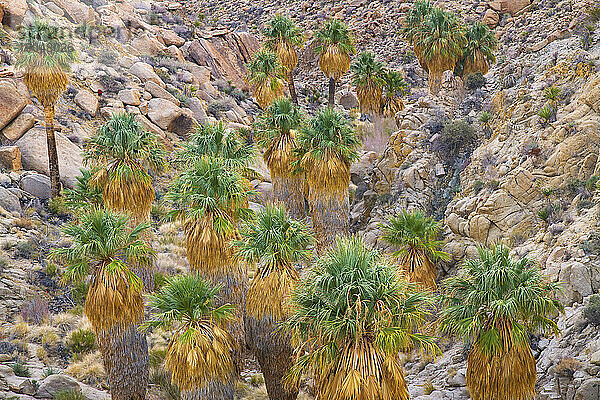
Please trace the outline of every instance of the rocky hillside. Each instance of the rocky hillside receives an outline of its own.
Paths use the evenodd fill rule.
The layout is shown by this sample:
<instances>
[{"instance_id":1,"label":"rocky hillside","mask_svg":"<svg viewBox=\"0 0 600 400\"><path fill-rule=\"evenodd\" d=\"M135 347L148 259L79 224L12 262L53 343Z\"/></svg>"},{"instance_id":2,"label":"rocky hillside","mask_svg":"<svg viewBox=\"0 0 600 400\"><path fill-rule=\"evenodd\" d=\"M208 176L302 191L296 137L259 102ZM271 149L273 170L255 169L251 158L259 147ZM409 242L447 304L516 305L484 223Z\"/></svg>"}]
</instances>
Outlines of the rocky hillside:
<instances>
[{"instance_id":1,"label":"rocky hillside","mask_svg":"<svg viewBox=\"0 0 600 400\"><path fill-rule=\"evenodd\" d=\"M56 106L57 141L63 185L74 187L83 164L81 150L89 136L114 112L130 112L149 130L159 136L169 151L177 146L197 123L224 120L232 127L248 126L259 111L244 80L246 64L261 45L261 26L277 11L291 16L305 29L306 44L296 73L300 102L310 113L326 102L326 80L317 67L312 34L330 15L346 20L355 34L359 51L369 49L392 67L403 71L412 92L393 121L370 121L356 117L355 126L364 138L361 160L352 167L351 229L379 248L388 251L381 239L380 224L402 209L422 209L444 223L444 248L453 258L444 265L440 278L454 274L459 263L475 254L478 246L504 241L516 255L537 259L549 280L563 282L565 313L557 318L563 334L558 338L531 337L537 362L539 399L600 400L600 332L584 314L592 295L600 291L600 206L596 186L600 171L600 26L590 18L599 8L595 0L448 0L436 2L467 20L481 20L493 29L500 44L496 63L480 81L464 81L447 71L439 95L429 93L426 75L400 33L401 22L413 2L398 0L299 1L205 0L164 1L143 0L0 0L0 19L8 35L1 35L0 68L0 399L52 398L63 390L76 390L89 399L108 399L106 379L88 322L82 315L82 289L61 286L59 268L47 260L48 250L63 243L60 227L69 219L50 199L43 111L24 85L9 44L19 25L42 17L69 31L79 53L67 90ZM465 389L466 345L446 339L440 344L445 353L433 362L412 354L404 363L411 397L420 400L456 400L469 398ZM187 269L181 233L174 225L161 223L162 208L157 204L152 211L156 221L154 246L159 254L159 269L164 276ZM244 372L247 382L239 387L240 398L266 398L266 392L252 361ZM152 398L178 399L159 365L152 366ZM539 113L547 101L543 91L552 85L561 89L556 118L546 122ZM346 75L338 93L338 103L353 116L358 103ZM269 198L271 187L268 170L257 164L257 204ZM166 338L154 333L150 339L151 359L159 360L165 349ZM467 146L454 152L445 134L471 132ZM172 171L157 179L159 199ZM483 111L491 113L489 123L479 120Z\"/></svg>"}]
</instances>

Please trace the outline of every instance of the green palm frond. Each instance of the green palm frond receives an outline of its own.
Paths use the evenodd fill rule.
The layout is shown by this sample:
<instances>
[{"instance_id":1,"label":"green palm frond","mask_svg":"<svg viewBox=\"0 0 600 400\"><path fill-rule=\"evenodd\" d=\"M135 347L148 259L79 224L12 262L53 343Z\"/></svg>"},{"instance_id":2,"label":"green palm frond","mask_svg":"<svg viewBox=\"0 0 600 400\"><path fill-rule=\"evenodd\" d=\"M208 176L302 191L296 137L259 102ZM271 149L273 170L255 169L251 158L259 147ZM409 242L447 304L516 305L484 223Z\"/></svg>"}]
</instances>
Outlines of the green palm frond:
<instances>
[{"instance_id":1,"label":"green palm frond","mask_svg":"<svg viewBox=\"0 0 600 400\"><path fill-rule=\"evenodd\" d=\"M384 88L384 96L387 98L392 98L401 97L409 94L410 90L408 85L405 81L401 72L392 70L385 72L383 77L384 81L383 90Z\"/></svg>"},{"instance_id":2,"label":"green palm frond","mask_svg":"<svg viewBox=\"0 0 600 400\"><path fill-rule=\"evenodd\" d=\"M457 64L456 68L459 75L468 75L476 72L487 73L490 65L496 61L494 53L498 46L498 42L495 36L488 26L478 21L470 24L466 31L466 45L464 49L461 62Z\"/></svg>"},{"instance_id":3,"label":"green palm frond","mask_svg":"<svg viewBox=\"0 0 600 400\"><path fill-rule=\"evenodd\" d=\"M510 257L508 248L498 245L489 249L479 248L479 258L465 262L458 276L446 280L444 284L444 307L441 318L441 328L443 333L454 333L465 340L476 341L485 354L493 354L503 349L505 342L520 345L528 343L528 333L559 334L558 324L549 318L564 310L562 305L554 296L560 289L560 284L546 282L538 266L531 260L527 258L516 260Z\"/></svg>"},{"instance_id":4,"label":"green palm frond","mask_svg":"<svg viewBox=\"0 0 600 400\"><path fill-rule=\"evenodd\" d=\"M291 131L299 128L304 121L304 115L300 110L289 98L286 97L275 100L265 113L260 115L255 126L255 130L257 134L257 142L260 147L267 148L272 142L275 139L282 135L289 135Z\"/></svg>"},{"instance_id":5,"label":"green palm frond","mask_svg":"<svg viewBox=\"0 0 600 400\"><path fill-rule=\"evenodd\" d=\"M325 53L330 46L336 46L338 49L346 54L355 54L356 50L354 44L354 39L349 29L347 24L340 20L336 19L331 19L318 31L316 32L315 37L318 44L316 48L317 54L321 55Z\"/></svg>"},{"instance_id":6,"label":"green palm frond","mask_svg":"<svg viewBox=\"0 0 600 400\"><path fill-rule=\"evenodd\" d=\"M408 41L413 44L414 38L416 35L418 29L427 15L433 10L434 6L430 1L426 0L425 1L421 0L422 1L416 1L413 6L408 13L403 28L403 32Z\"/></svg>"},{"instance_id":7,"label":"green palm frond","mask_svg":"<svg viewBox=\"0 0 600 400\"><path fill-rule=\"evenodd\" d=\"M64 189L63 194L65 198L67 207L74 211L81 211L100 208L104 205L101 189L91 183L94 175L98 172L98 168L93 168L90 170L84 169L80 169L82 175L76 177L77 183L73 189Z\"/></svg>"},{"instance_id":8,"label":"green palm frond","mask_svg":"<svg viewBox=\"0 0 600 400\"><path fill-rule=\"evenodd\" d=\"M255 148L251 145L247 144L235 131L228 130L226 124L223 122L200 124L183 145L181 150L176 155L177 161L185 165L196 162L203 157L214 157L222 159L226 167L240 170L249 166L254 160L257 154Z\"/></svg>"},{"instance_id":9,"label":"green palm frond","mask_svg":"<svg viewBox=\"0 0 600 400\"><path fill-rule=\"evenodd\" d=\"M422 211L418 210L411 212L403 210L395 217L391 217L388 223L380 226L384 230L383 240L400 249L393 254L397 257L401 256L412 250L422 251L431 261L444 260L449 260L448 254L438 249L444 244L437 239L440 231L439 224L431 217L427 217Z\"/></svg>"},{"instance_id":10,"label":"green palm frond","mask_svg":"<svg viewBox=\"0 0 600 400\"><path fill-rule=\"evenodd\" d=\"M265 47L271 51L276 52L280 42L283 41L295 47L301 47L304 41L302 33L302 29L297 26L291 18L280 14L277 14L268 22L262 32L266 39L265 43Z\"/></svg>"},{"instance_id":11,"label":"green palm frond","mask_svg":"<svg viewBox=\"0 0 600 400\"><path fill-rule=\"evenodd\" d=\"M385 67L383 63L376 60L375 55L371 52L366 51L359 54L352 64L351 68L353 72L352 79L353 86L359 87L369 85L381 88L385 82L384 77L386 73Z\"/></svg>"},{"instance_id":12,"label":"green palm frond","mask_svg":"<svg viewBox=\"0 0 600 400\"><path fill-rule=\"evenodd\" d=\"M276 90L276 86L278 85L280 80L285 80L285 72L283 67L278 58L276 53L265 49L260 49L253 57L250 63L247 64L248 74L248 82L252 85L258 87L266 86L272 90Z\"/></svg>"},{"instance_id":13,"label":"green palm frond","mask_svg":"<svg viewBox=\"0 0 600 400\"><path fill-rule=\"evenodd\" d=\"M56 26L50 25L49 22L41 20L34 20L31 24L23 26L19 32L18 37L13 44L16 60L16 67L27 71L39 69L58 70L69 73L71 64L77 61L77 53L67 33L66 29Z\"/></svg>"},{"instance_id":14,"label":"green palm frond","mask_svg":"<svg viewBox=\"0 0 600 400\"><path fill-rule=\"evenodd\" d=\"M174 210L170 213L170 217L182 221L201 221L208 216L212 217L214 231L220 233L228 233L234 231L236 221L247 219L252 215L252 211L247 207L248 201L248 196L255 193L249 186L248 182L236 171L227 168L224 161L218 158L202 157L181 173L172 185L165 198L172 203Z\"/></svg>"}]
</instances>

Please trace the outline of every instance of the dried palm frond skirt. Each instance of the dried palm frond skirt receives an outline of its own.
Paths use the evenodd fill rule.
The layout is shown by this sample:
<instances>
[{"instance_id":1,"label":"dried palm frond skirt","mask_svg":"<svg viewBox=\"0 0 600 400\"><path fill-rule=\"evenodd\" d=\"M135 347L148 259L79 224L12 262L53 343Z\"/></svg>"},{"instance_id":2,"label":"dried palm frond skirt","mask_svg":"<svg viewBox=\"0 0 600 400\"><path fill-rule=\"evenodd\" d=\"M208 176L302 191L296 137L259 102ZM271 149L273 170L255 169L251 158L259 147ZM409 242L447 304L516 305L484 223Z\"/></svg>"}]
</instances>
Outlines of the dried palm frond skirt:
<instances>
[{"instance_id":1,"label":"dried palm frond skirt","mask_svg":"<svg viewBox=\"0 0 600 400\"><path fill-rule=\"evenodd\" d=\"M350 55L340 50L337 45L329 45L324 53L319 56L319 67L328 78L333 78L337 81L347 72L350 67Z\"/></svg>"}]
</instances>

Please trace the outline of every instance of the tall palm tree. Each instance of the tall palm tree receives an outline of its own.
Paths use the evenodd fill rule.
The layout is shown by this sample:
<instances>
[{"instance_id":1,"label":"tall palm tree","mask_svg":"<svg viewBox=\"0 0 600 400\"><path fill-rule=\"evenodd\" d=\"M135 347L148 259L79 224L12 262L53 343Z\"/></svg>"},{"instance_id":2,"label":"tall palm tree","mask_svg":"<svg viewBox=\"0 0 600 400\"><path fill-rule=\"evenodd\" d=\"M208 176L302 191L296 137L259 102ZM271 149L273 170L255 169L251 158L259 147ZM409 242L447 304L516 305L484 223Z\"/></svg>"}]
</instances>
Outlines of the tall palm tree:
<instances>
[{"instance_id":1,"label":"tall palm tree","mask_svg":"<svg viewBox=\"0 0 600 400\"><path fill-rule=\"evenodd\" d=\"M510 257L508 248L496 246L490 249L479 248L479 258L467 261L458 275L447 280L444 285L444 306L441 318L442 332L455 334L471 343L466 380L468 390L473 400L501 400L506 399L529 400L535 397L536 365L529 343L529 333L559 334L558 326L552 319L557 312L563 311L563 307L553 296L560 288L559 284L546 282L536 264L528 258L517 260Z\"/></svg>"},{"instance_id":2,"label":"tall palm tree","mask_svg":"<svg viewBox=\"0 0 600 400\"><path fill-rule=\"evenodd\" d=\"M256 100L260 107L264 110L268 108L276 99L284 96L285 78L286 72L276 53L263 49L256 53L251 61L247 66L248 72L248 81L253 89Z\"/></svg>"},{"instance_id":3,"label":"tall palm tree","mask_svg":"<svg viewBox=\"0 0 600 400\"><path fill-rule=\"evenodd\" d=\"M151 204L155 197L150 170L158 171L165 167L165 152L156 135L144 129L142 125L135 120L135 114L113 114L110 120L99 128L96 134L90 140L84 154L84 161L94 167L98 169L92 179L93 184L101 188L105 205L112 210L130 214L137 223L149 220Z\"/></svg>"},{"instance_id":4,"label":"tall palm tree","mask_svg":"<svg viewBox=\"0 0 600 400\"><path fill-rule=\"evenodd\" d=\"M384 64L376 60L374 54L370 52L361 52L352 64L351 68L353 72L352 77L352 82L356 89L358 99L361 113L367 113L380 114L381 108L383 89L385 82L384 77L386 73Z\"/></svg>"},{"instance_id":5,"label":"tall palm tree","mask_svg":"<svg viewBox=\"0 0 600 400\"><path fill-rule=\"evenodd\" d=\"M429 81L432 92L437 93L441 82L441 77L444 71L449 70L453 70L462 57L463 51L466 45L465 29L461 22L455 14L446 11L435 6L430 12L425 15L421 24L416 28L413 38L413 43L414 51L421 64L425 66L429 74Z\"/></svg>"},{"instance_id":6,"label":"tall palm tree","mask_svg":"<svg viewBox=\"0 0 600 400\"><path fill-rule=\"evenodd\" d=\"M329 79L329 107L333 106L335 102L335 90L336 82L347 72L350 67L350 55L355 54L356 50L354 44L354 39L346 23L336 19L330 19L315 35L317 43L316 51L319 56L319 67Z\"/></svg>"},{"instance_id":7,"label":"tall palm tree","mask_svg":"<svg viewBox=\"0 0 600 400\"><path fill-rule=\"evenodd\" d=\"M404 80L402 73L391 70L386 72L383 78L384 79L383 94L383 101L381 107L381 112L385 118L393 118L397 112L404 110L404 104L401 97L410 92L408 86Z\"/></svg>"},{"instance_id":8,"label":"tall palm tree","mask_svg":"<svg viewBox=\"0 0 600 400\"><path fill-rule=\"evenodd\" d=\"M419 28L423 22L426 16L432 11L434 7L432 3L428 0L419 0L414 3L412 8L408 12L404 22L404 25L402 30L408 42L414 46L415 42L415 38L417 34ZM421 65L426 71L426 65L422 64Z\"/></svg>"},{"instance_id":9,"label":"tall palm tree","mask_svg":"<svg viewBox=\"0 0 600 400\"><path fill-rule=\"evenodd\" d=\"M274 192L276 200L286 205L289 212L293 218L300 219L306 217L304 194L303 196L304 177L293 168L294 152L297 147L295 130L299 128L303 121L303 116L299 108L286 98L282 98L275 101L259 119L257 124L259 140L258 144L266 149L263 156L264 160L270 171Z\"/></svg>"},{"instance_id":10,"label":"tall palm tree","mask_svg":"<svg viewBox=\"0 0 600 400\"><path fill-rule=\"evenodd\" d=\"M277 14L268 22L262 34L266 37L265 46L268 50L276 53L282 66L286 69L288 77L288 83L290 95L293 102L297 105L298 103L294 82L294 76L293 72L297 64L298 60L297 50L300 49L304 41L302 34L302 30L289 17Z\"/></svg>"},{"instance_id":11,"label":"tall palm tree","mask_svg":"<svg viewBox=\"0 0 600 400\"><path fill-rule=\"evenodd\" d=\"M31 92L39 101L44 110L46 129L50 180L52 197L58 196L60 192L60 177L58 155L55 136L54 125L55 106L60 96L66 89L68 81L67 74L70 70L70 65L77 60L76 50L66 34L64 29L51 25L46 21L36 20L29 25L23 26L14 44L16 67L24 71L24 81Z\"/></svg>"},{"instance_id":12,"label":"tall palm tree","mask_svg":"<svg viewBox=\"0 0 600 400\"><path fill-rule=\"evenodd\" d=\"M307 126L302 129L298 137L297 164L305 173L309 189L308 200L312 224L316 234L319 249L323 249L329 246L337 235L347 233L349 228L349 200L350 164L358 158L357 150L360 146L360 142L353 130L347 118L342 114L330 108L325 108L310 120Z\"/></svg>"},{"instance_id":13,"label":"tall palm tree","mask_svg":"<svg viewBox=\"0 0 600 400\"><path fill-rule=\"evenodd\" d=\"M490 65L494 63L496 59L493 53L498 48L498 41L487 25L477 21L470 24L466 32L466 46L463 51L463 57L461 62L457 65L458 73L464 77L477 72L484 74L488 72Z\"/></svg>"},{"instance_id":14,"label":"tall palm tree","mask_svg":"<svg viewBox=\"0 0 600 400\"><path fill-rule=\"evenodd\" d=\"M256 220L245 224L240 231L241 239L234 242L239 257L250 263L256 263L258 270L250 285L246 302L246 342L257 358L264 376L268 394L271 399L286 400L294 400L298 393L298 386L286 387L282 381L292 364L293 349L288 335L278 330L278 325L289 317L290 311L288 303L290 295L300 278L294 264L307 259L310 254L308 247L314 240L308 226L287 216L285 207L268 206L265 210L258 214Z\"/></svg>"},{"instance_id":15,"label":"tall palm tree","mask_svg":"<svg viewBox=\"0 0 600 400\"><path fill-rule=\"evenodd\" d=\"M292 334L297 347L297 359L289 375L290 382L296 382L307 372L314 380L318 399L337 400L408 400L409 395L398 354L417 347L424 353L434 354L440 352L432 338L417 332L428 316L428 310L432 304L431 296L400 277L377 251L367 247L362 240L356 237L339 239L334 247L318 261L315 267L299 284L292 297L293 314L284 325Z\"/></svg>"},{"instance_id":16,"label":"tall palm tree","mask_svg":"<svg viewBox=\"0 0 600 400\"><path fill-rule=\"evenodd\" d=\"M256 156L256 150L251 144L247 144L240 136L237 131L228 130L226 124L221 121L214 123L209 123L198 125L187 141L183 143L182 148L176 155L176 160L184 165L188 165L195 162L203 157L214 157L221 158L226 168L235 169L239 171L243 174L248 174L248 167L254 160Z\"/></svg>"},{"instance_id":17,"label":"tall palm tree","mask_svg":"<svg viewBox=\"0 0 600 400\"><path fill-rule=\"evenodd\" d=\"M215 296L219 289L201 278L196 272L189 275L180 275L172 278L156 293L149 296L150 306L154 309L150 320L142 328L159 328L166 331L175 330L166 350L165 367L171 374L172 379L179 387L185 399L200 399L199 394L204 387L214 381L222 381L231 387L234 376L234 368L231 353L236 344L231 334L221 327L233 317L234 307L228 303L220 306L215 305Z\"/></svg>"},{"instance_id":18,"label":"tall palm tree","mask_svg":"<svg viewBox=\"0 0 600 400\"><path fill-rule=\"evenodd\" d=\"M397 217L391 217L388 224L382 226L384 232L383 239L399 249L393 255L399 258L400 265L410 280L432 290L436 289L436 281L437 273L435 262L439 260L449 260L448 254L438 249L442 244L437 238L440 230L439 225L432 217L426 217L422 211L408 212L403 210Z\"/></svg>"},{"instance_id":19,"label":"tall palm tree","mask_svg":"<svg viewBox=\"0 0 600 400\"><path fill-rule=\"evenodd\" d=\"M248 196L255 193L237 171L227 168L223 160L204 156L179 175L166 195L166 199L172 202L174 210L170 214L172 219L182 222L186 236L187 257L192 272L196 272L213 284L221 287L217 297L216 305L231 304L236 306L236 312L227 327L236 340L237 345L234 363L238 374L241 368L242 357L245 346L243 320L248 282L246 266L234 258L231 242L238 237L237 224L251 217L252 211L248 208ZM217 399L222 395L233 399L233 386L215 379L196 395Z\"/></svg>"},{"instance_id":20,"label":"tall palm tree","mask_svg":"<svg viewBox=\"0 0 600 400\"><path fill-rule=\"evenodd\" d=\"M139 332L138 327L144 318L143 285L140 279L131 269L132 265L141 265L150 266L154 260L154 253L142 238L143 234L150 227L146 222L131 228L127 217L109 210L95 210L81 216L78 224L70 223L64 229L64 233L72 239L73 244L68 248L53 249L52 257L65 264L67 268L63 277L64 282L80 282L90 275L89 288L86 296L84 311L93 326L102 355L112 398L116 400L144 400L148 383L149 367L148 348L145 335Z\"/></svg>"}]
</instances>

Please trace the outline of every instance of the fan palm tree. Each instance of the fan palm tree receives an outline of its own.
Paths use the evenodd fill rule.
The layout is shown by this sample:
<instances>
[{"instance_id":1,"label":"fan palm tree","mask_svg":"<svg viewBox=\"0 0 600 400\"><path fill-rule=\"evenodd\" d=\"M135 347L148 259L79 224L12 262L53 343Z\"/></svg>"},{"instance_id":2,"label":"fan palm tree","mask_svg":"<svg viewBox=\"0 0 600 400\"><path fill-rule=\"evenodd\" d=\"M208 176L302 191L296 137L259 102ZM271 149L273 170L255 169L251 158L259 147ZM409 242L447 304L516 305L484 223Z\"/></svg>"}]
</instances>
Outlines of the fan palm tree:
<instances>
[{"instance_id":1,"label":"fan palm tree","mask_svg":"<svg viewBox=\"0 0 600 400\"><path fill-rule=\"evenodd\" d=\"M31 92L38 100L44 110L47 140L49 170L52 197L58 196L60 192L60 178L58 154L56 144L54 125L55 106L62 93L66 90L68 81L67 73L71 71L69 66L77 60L76 51L72 43L65 33L64 29L51 25L44 21L36 20L29 25L23 26L14 45L16 67L24 71L24 82Z\"/></svg>"},{"instance_id":2,"label":"fan palm tree","mask_svg":"<svg viewBox=\"0 0 600 400\"><path fill-rule=\"evenodd\" d=\"M144 232L150 227L146 222L131 228L127 217L109 210L95 210L81 216L78 224L70 223L64 229L64 233L72 239L73 243L71 247L54 249L51 256L66 265L63 282L80 282L90 275L89 289L86 296L84 311L93 326L102 355L112 398L118 400L144 400L149 376L148 346L145 335L139 332L138 327L144 318L144 304L142 294L143 285L141 280L131 269L132 265L143 265L150 266L154 260L154 253L142 238Z\"/></svg>"},{"instance_id":3,"label":"fan palm tree","mask_svg":"<svg viewBox=\"0 0 600 400\"><path fill-rule=\"evenodd\" d=\"M381 112L385 118L393 118L397 112L404 110L404 104L401 97L410 92L408 86L404 80L402 73L395 71L387 71L383 78L384 79L383 94L383 101L381 107Z\"/></svg>"},{"instance_id":4,"label":"fan palm tree","mask_svg":"<svg viewBox=\"0 0 600 400\"><path fill-rule=\"evenodd\" d=\"M408 42L414 46L415 42L415 38L419 29L425 18L434 8L433 4L427 0L419 0L414 3L412 7L407 14L405 21L404 20L403 32ZM426 65L421 64L424 69L426 70Z\"/></svg>"},{"instance_id":5,"label":"fan palm tree","mask_svg":"<svg viewBox=\"0 0 600 400\"><path fill-rule=\"evenodd\" d=\"M559 288L559 284L546 282L539 269L531 259L516 260L510 257L508 248L497 246L490 249L479 248L479 258L467 261L458 275L447 280L444 285L444 306L441 318L442 332L455 334L472 344L468 359L466 382L472 400L503 400L508 398L516 400L529 400L535 397L536 363L529 344L529 334L535 332L555 335L559 333L558 325L551 318L564 307L552 296Z\"/></svg>"},{"instance_id":6,"label":"fan palm tree","mask_svg":"<svg viewBox=\"0 0 600 400\"><path fill-rule=\"evenodd\" d=\"M498 48L498 41L487 25L477 21L470 24L466 32L466 46L463 51L463 57L462 62L457 65L462 70L458 71L460 75L465 77L477 72L484 74L487 73L491 64L495 63L496 59L493 53Z\"/></svg>"},{"instance_id":7,"label":"fan palm tree","mask_svg":"<svg viewBox=\"0 0 600 400\"><path fill-rule=\"evenodd\" d=\"M294 76L293 72L297 64L298 60L297 50L300 49L304 41L302 34L302 30L289 17L277 14L268 22L266 27L263 31L263 35L266 37L265 46L268 50L276 53L281 64L287 70L289 92L293 102L297 105L298 103L294 82Z\"/></svg>"},{"instance_id":8,"label":"fan palm tree","mask_svg":"<svg viewBox=\"0 0 600 400\"><path fill-rule=\"evenodd\" d=\"M206 385L214 381L221 381L231 388L234 377L234 368L231 354L236 344L231 334L222 328L233 316L234 308L231 304L216 305L215 298L219 288L211 285L196 273L190 275L180 275L170 279L156 294L149 296L150 304L154 311L150 319L143 328L159 328L166 331L175 330L166 350L165 367L182 392L185 399L199 399L198 395Z\"/></svg>"},{"instance_id":9,"label":"fan palm tree","mask_svg":"<svg viewBox=\"0 0 600 400\"><path fill-rule=\"evenodd\" d=\"M77 182L73 189L66 189L62 191L66 201L66 205L74 212L80 212L92 209L98 209L103 207L104 203L101 189L91 183L93 177L97 171L97 167L90 170L84 169L80 169L81 175L76 178Z\"/></svg>"},{"instance_id":10,"label":"fan palm tree","mask_svg":"<svg viewBox=\"0 0 600 400\"><path fill-rule=\"evenodd\" d=\"M416 28L413 38L413 43L414 51L421 64L429 72L429 81L432 92L437 93L443 72L447 70L453 70L462 57L463 51L466 45L466 39L465 30L461 22L455 14L446 11L437 7L435 7L425 15L421 24Z\"/></svg>"},{"instance_id":11,"label":"fan palm tree","mask_svg":"<svg viewBox=\"0 0 600 400\"><path fill-rule=\"evenodd\" d=\"M306 217L304 196L303 194L304 178L302 174L295 171L293 166L294 152L297 147L295 130L299 128L303 121L303 116L299 108L286 98L282 98L275 101L259 119L257 125L259 137L258 144L266 149L263 156L264 160L270 171L274 192L274 196L276 200L286 205L289 212L293 218L300 219Z\"/></svg>"},{"instance_id":12,"label":"fan palm tree","mask_svg":"<svg viewBox=\"0 0 600 400\"><path fill-rule=\"evenodd\" d=\"M184 165L188 165L192 164L203 157L214 157L221 158L226 168L231 169L235 169L246 175L249 173L248 168L252 163L256 156L256 150L251 144L247 144L239 135L236 131L228 130L226 124L221 121L214 123L209 123L198 125L187 141L182 145L182 149L177 154L176 160Z\"/></svg>"},{"instance_id":13,"label":"fan palm tree","mask_svg":"<svg viewBox=\"0 0 600 400\"><path fill-rule=\"evenodd\" d=\"M423 353L436 354L439 350L431 337L418 333L419 329L424 323L432 303L430 294L421 290L398 275L377 251L369 248L358 237L340 238L332 249L319 259L315 267L299 284L292 297L293 314L284 324L297 345L296 361L288 378L292 383L297 382L306 372L314 379L317 399L338 400L408 400L409 395L398 353L418 347Z\"/></svg>"},{"instance_id":14,"label":"fan palm tree","mask_svg":"<svg viewBox=\"0 0 600 400\"><path fill-rule=\"evenodd\" d=\"M256 220L243 225L240 231L241 239L234 242L239 257L247 262L257 264L258 270L250 285L246 303L246 342L257 358L264 376L268 394L271 399L286 400L294 400L298 393L298 386L286 387L282 381L292 364L293 349L288 335L277 330L279 324L287 319L290 313L288 303L291 292L299 280L299 275L294 264L307 259L310 253L307 249L314 239L308 227L303 223L289 218L284 207L267 206L265 210L258 214Z\"/></svg>"},{"instance_id":15,"label":"fan palm tree","mask_svg":"<svg viewBox=\"0 0 600 400\"><path fill-rule=\"evenodd\" d=\"M330 19L315 35L317 43L316 51L319 56L319 66L322 71L329 79L329 107L333 106L335 102L335 90L336 82L347 72L350 67L350 56L356 53L353 37L346 23L336 19Z\"/></svg>"},{"instance_id":16,"label":"fan palm tree","mask_svg":"<svg viewBox=\"0 0 600 400\"><path fill-rule=\"evenodd\" d=\"M105 205L112 210L130 214L136 222L148 221L152 202L155 197L150 170L160 171L165 165L165 152L156 135L145 130L141 124L135 120L135 114L123 114L114 114L108 122L101 126L97 133L90 140L84 154L84 160L93 167L97 167L97 171L92 178L92 184L101 188Z\"/></svg>"},{"instance_id":17,"label":"fan palm tree","mask_svg":"<svg viewBox=\"0 0 600 400\"><path fill-rule=\"evenodd\" d=\"M449 260L448 254L437 249L443 244L436 239L440 230L437 222L432 217L426 217L422 211L415 211L411 212L403 211L396 217L391 217L388 224L382 226L384 231L383 240L400 249L393 254L398 258L403 271L410 279L426 288L434 290L436 286L437 271L435 265L436 260Z\"/></svg>"},{"instance_id":18,"label":"fan palm tree","mask_svg":"<svg viewBox=\"0 0 600 400\"><path fill-rule=\"evenodd\" d=\"M248 72L248 81L253 89L256 100L260 107L264 110L268 108L276 99L284 96L285 78L285 68L280 62L276 53L263 49L256 53L251 61L247 66Z\"/></svg>"},{"instance_id":19,"label":"fan palm tree","mask_svg":"<svg viewBox=\"0 0 600 400\"><path fill-rule=\"evenodd\" d=\"M213 284L221 286L217 296L217 305L230 304L236 306L236 312L227 327L238 343L234 363L238 372L241 368L242 352L245 346L244 337L243 318L248 281L246 266L234 258L231 242L238 237L236 224L252 216L252 211L248 208L248 196L255 193L237 171L227 168L223 160L217 158L203 157L179 175L166 195L166 199L172 202L174 210L170 213L170 217L182 223L185 231L187 255L191 271L196 272ZM219 398L220 393L232 393L233 388L218 380L207 386L208 393Z\"/></svg>"},{"instance_id":20,"label":"fan palm tree","mask_svg":"<svg viewBox=\"0 0 600 400\"><path fill-rule=\"evenodd\" d=\"M350 180L350 166L358 157L357 150L361 144L346 117L340 113L327 107L310 120L307 126L302 129L298 137L297 160L296 164L304 171L309 188L308 200L312 224L316 234L319 249L323 249L330 245L337 235L347 233L349 226L349 196L348 191Z\"/></svg>"},{"instance_id":21,"label":"fan palm tree","mask_svg":"<svg viewBox=\"0 0 600 400\"><path fill-rule=\"evenodd\" d=\"M363 52L355 59L351 67L353 72L352 78L352 82L356 89L358 99L361 113L374 113L378 114L381 110L383 88L385 84L384 77L386 73L384 64L376 60L374 54L370 52Z\"/></svg>"}]
</instances>

